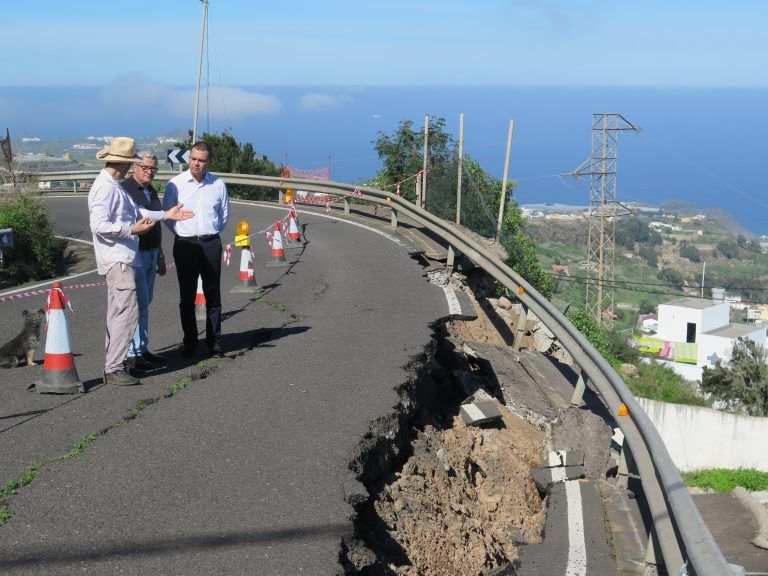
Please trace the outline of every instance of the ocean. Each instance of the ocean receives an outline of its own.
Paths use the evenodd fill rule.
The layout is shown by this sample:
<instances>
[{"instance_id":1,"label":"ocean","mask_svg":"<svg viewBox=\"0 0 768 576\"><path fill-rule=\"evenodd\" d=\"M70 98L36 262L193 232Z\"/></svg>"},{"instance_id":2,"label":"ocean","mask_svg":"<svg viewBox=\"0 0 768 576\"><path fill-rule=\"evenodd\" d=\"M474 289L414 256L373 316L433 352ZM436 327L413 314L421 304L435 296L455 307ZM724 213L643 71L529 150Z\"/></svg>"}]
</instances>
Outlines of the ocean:
<instances>
[{"instance_id":1,"label":"ocean","mask_svg":"<svg viewBox=\"0 0 768 576\"><path fill-rule=\"evenodd\" d=\"M381 165L371 144L381 132L392 133L402 119L410 119L420 128L426 113L446 119L446 130L458 138L460 113L464 112L464 150L498 178L502 175L509 119L516 119L510 164L510 178L519 184L514 194L522 204L557 203L579 205L589 204L589 179L561 175L575 170L591 153L592 113L619 113L642 130L619 134L617 190L618 201L658 204L668 200L683 200L705 208L721 207L732 214L738 223L756 235L768 233L768 203L759 171L766 153L763 136L768 126L767 88L682 88L456 87L289 87L253 86L242 90L270 95L281 105L272 115L238 117L235 103L219 102L215 107L202 100L197 131L229 129L239 140L251 142L260 154L302 169L330 166L333 180L357 182L374 176ZM192 127L192 111L173 110L145 98L140 105L132 104L128 93L116 99L101 88L69 87L65 88L4 88L0 94L0 113L15 138L36 136L47 139L110 135L154 136ZM302 96L308 93L324 96L312 110L301 108Z\"/></svg>"}]
</instances>

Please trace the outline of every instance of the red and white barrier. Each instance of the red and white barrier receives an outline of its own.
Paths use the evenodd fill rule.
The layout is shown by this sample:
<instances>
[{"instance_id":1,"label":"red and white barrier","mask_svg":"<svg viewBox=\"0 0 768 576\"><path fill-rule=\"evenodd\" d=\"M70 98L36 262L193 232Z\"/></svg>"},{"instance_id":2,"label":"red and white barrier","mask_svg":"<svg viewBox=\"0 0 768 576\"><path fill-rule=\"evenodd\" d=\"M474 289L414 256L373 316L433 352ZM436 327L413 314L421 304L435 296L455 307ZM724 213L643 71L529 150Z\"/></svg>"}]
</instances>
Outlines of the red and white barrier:
<instances>
[{"instance_id":1,"label":"red and white barrier","mask_svg":"<svg viewBox=\"0 0 768 576\"><path fill-rule=\"evenodd\" d=\"M195 305L195 317L198 322L205 322L207 317L206 306L206 300L203 289L202 282L202 277L198 276L197 290L195 299L194 303Z\"/></svg>"},{"instance_id":2,"label":"red and white barrier","mask_svg":"<svg viewBox=\"0 0 768 576\"><path fill-rule=\"evenodd\" d=\"M253 263L254 256L250 246L242 246L239 274L238 278L239 283L231 289L231 293L255 293L259 291L255 278Z\"/></svg>"},{"instance_id":3,"label":"red and white barrier","mask_svg":"<svg viewBox=\"0 0 768 576\"><path fill-rule=\"evenodd\" d=\"M75 393L82 389L82 384L77 373L72 352L65 307L69 303L61 288L61 283L54 283L50 291L46 311L47 316L44 367L44 375L43 380L35 383L35 388L38 393L69 394Z\"/></svg>"},{"instance_id":4,"label":"red and white barrier","mask_svg":"<svg viewBox=\"0 0 768 576\"><path fill-rule=\"evenodd\" d=\"M267 233L271 243L272 260L266 263L266 267L286 267L290 266L286 259L282 240L281 227L281 221L276 221L275 224L274 229L270 236L268 232Z\"/></svg>"}]
</instances>

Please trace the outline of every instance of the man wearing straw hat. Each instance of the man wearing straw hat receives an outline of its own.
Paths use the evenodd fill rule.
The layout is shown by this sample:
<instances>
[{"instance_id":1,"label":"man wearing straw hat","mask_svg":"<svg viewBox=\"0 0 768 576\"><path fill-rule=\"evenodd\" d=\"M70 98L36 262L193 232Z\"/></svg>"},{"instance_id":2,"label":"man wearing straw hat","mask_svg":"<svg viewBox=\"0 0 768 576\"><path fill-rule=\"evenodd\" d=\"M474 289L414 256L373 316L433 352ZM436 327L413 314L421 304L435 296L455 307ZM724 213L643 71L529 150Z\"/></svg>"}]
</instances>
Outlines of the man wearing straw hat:
<instances>
[{"instance_id":1,"label":"man wearing straw hat","mask_svg":"<svg viewBox=\"0 0 768 576\"><path fill-rule=\"evenodd\" d=\"M142 161L135 153L135 144L132 138L116 137L95 156L106 163L105 167L96 178L88 196L90 221L98 272L106 276L107 288L107 300L104 383L118 385L135 385L141 382L125 371L124 362L128 348L133 336L138 318L138 309L134 271L138 250L138 236L152 228L157 220L186 220L195 215L192 211L182 209L181 203L164 211L151 211L139 207L119 183L126 175L132 163Z\"/></svg>"}]
</instances>

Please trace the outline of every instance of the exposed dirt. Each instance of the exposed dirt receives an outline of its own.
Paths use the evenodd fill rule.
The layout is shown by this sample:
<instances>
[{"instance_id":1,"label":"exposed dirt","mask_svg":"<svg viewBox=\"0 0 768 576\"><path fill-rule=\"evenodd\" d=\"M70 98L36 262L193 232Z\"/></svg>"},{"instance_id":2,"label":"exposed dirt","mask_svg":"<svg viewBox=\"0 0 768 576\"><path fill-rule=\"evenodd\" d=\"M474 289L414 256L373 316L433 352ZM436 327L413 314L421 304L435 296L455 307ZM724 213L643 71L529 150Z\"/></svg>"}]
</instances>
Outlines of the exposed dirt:
<instances>
[{"instance_id":1,"label":"exposed dirt","mask_svg":"<svg viewBox=\"0 0 768 576\"><path fill-rule=\"evenodd\" d=\"M384 523L389 536L395 539L411 562L409 566L389 566L393 573L400 575L442 576L446 574L478 575L489 569L509 563L518 557L517 543L539 542L546 510L530 475L530 469L538 465L543 457L544 433L503 408L503 424L492 428L466 427L459 417L454 418L452 427L443 431L427 426L413 444L413 453L394 482L386 485L374 502L375 510Z\"/></svg>"}]
</instances>

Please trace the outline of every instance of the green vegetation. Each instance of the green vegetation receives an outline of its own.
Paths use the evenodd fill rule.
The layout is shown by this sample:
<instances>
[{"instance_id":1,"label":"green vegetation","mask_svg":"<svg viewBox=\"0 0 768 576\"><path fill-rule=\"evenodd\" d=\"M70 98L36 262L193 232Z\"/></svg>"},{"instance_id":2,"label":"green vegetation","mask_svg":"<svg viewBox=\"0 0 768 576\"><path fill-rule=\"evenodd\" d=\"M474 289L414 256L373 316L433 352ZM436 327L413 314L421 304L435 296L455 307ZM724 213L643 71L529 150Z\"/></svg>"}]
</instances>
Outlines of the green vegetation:
<instances>
[{"instance_id":1,"label":"green vegetation","mask_svg":"<svg viewBox=\"0 0 768 576\"><path fill-rule=\"evenodd\" d=\"M739 485L749 491L760 491L768 489L768 473L753 469L747 469L741 468L733 470L714 468L680 473L687 486L713 490L717 492L729 492Z\"/></svg>"},{"instance_id":2,"label":"green vegetation","mask_svg":"<svg viewBox=\"0 0 768 576\"><path fill-rule=\"evenodd\" d=\"M222 134L204 132L200 138L212 147L213 152L209 171L216 172L272 176L280 176L282 169L265 155L258 156L251 143L243 144L237 141L232 134L225 130ZM235 198L257 200L276 199L275 189L251 186L233 185L228 185L228 192ZM188 139L177 145L186 148L192 148L192 134L190 130Z\"/></svg>"},{"instance_id":3,"label":"green vegetation","mask_svg":"<svg viewBox=\"0 0 768 576\"><path fill-rule=\"evenodd\" d=\"M602 356L617 370L621 363L633 364L637 370L637 376L624 376L624 381L633 394L637 396L666 402L699 406L708 406L709 402L696 394L695 390L679 375L667 366L655 362L647 363L641 361L639 352L628 344L626 338L619 332L599 327L584 308L576 308L567 315L573 324L589 341Z\"/></svg>"},{"instance_id":4,"label":"green vegetation","mask_svg":"<svg viewBox=\"0 0 768 576\"><path fill-rule=\"evenodd\" d=\"M726 410L736 413L741 413L752 416L768 416L768 365L765 348L749 339L739 338L733 346L731 357L727 366L719 360L714 368L704 367L701 390L709 394Z\"/></svg>"},{"instance_id":5,"label":"green vegetation","mask_svg":"<svg viewBox=\"0 0 768 576\"><path fill-rule=\"evenodd\" d=\"M465 155L462 160L462 198L460 219L463 226L487 238L498 237L507 254L506 263L549 299L555 284L539 262L534 242L524 230L525 220L516 201L512 198L506 203L500 231L496 228L503 182L492 176L471 156ZM413 178L423 168L423 127L418 131L413 130L413 121L403 119L392 134L381 133L373 143L384 167L373 180L378 187L393 190L400 182L402 195L412 202L416 200ZM443 219L451 221L456 220L458 173L458 153L453 136L445 131L445 119L438 117L430 118L426 206L428 211ZM510 195L516 183L510 183L506 193ZM510 296L505 289L500 288L501 293Z\"/></svg>"},{"instance_id":6,"label":"green vegetation","mask_svg":"<svg viewBox=\"0 0 768 576\"><path fill-rule=\"evenodd\" d=\"M57 264L62 263L66 242L54 237L53 227L40 201L26 193L14 192L0 202L0 228L12 228L14 233L14 248L2 250L6 266L0 272L0 285L9 285L23 283L27 281L44 279L53 277L57 271Z\"/></svg>"}]
</instances>

